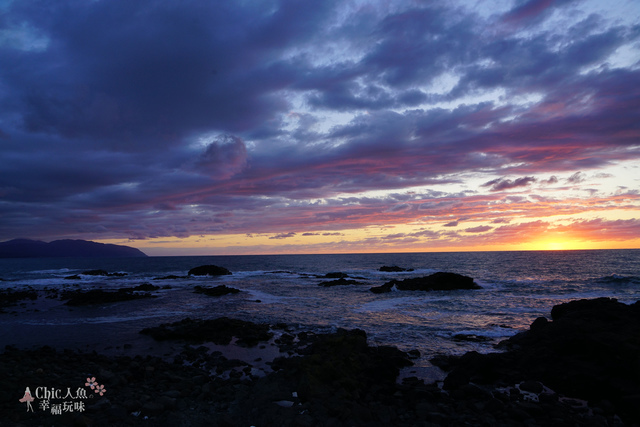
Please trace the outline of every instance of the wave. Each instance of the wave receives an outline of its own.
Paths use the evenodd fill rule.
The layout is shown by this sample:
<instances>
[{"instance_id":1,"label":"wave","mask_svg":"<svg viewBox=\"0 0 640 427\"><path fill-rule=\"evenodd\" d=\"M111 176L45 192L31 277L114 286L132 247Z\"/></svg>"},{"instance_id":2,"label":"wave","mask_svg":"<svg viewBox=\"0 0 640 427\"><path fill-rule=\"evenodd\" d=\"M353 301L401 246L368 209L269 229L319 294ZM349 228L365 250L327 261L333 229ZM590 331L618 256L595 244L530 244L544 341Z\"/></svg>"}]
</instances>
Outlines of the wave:
<instances>
[{"instance_id":1,"label":"wave","mask_svg":"<svg viewBox=\"0 0 640 427\"><path fill-rule=\"evenodd\" d=\"M640 284L640 276L628 276L616 274L612 274L607 276L606 276L595 279L595 283L616 284Z\"/></svg>"}]
</instances>

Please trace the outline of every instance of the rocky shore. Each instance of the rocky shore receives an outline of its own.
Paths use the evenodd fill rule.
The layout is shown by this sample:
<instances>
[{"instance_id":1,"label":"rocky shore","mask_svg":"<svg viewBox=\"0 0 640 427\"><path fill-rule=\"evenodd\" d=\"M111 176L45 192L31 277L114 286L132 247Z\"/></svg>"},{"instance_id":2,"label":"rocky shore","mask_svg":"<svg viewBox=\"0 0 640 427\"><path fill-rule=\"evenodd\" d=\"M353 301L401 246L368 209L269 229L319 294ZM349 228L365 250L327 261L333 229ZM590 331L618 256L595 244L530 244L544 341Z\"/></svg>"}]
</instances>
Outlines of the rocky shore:
<instances>
[{"instance_id":1,"label":"rocky shore","mask_svg":"<svg viewBox=\"0 0 640 427\"><path fill-rule=\"evenodd\" d=\"M426 384L415 376L396 381L401 368L411 365L411 356L393 347L369 345L364 330L339 330L333 334L290 333L285 325L265 325L224 318L207 321L189 319L144 331L155 338L183 343L182 351L170 360L157 356L118 357L47 348L23 350L8 346L0 356L0 426L70 425L85 426L134 426L141 425L274 426L448 426L471 425L504 426L599 426L638 425L640 386L640 303L628 306L611 299L575 301L552 308L552 322L540 317L529 330L501 343L502 351L484 355L472 352L460 357L441 357L433 360L450 373L441 384ZM258 353L275 344L282 355L265 365L261 356L250 362L230 359L206 346L207 341L254 348ZM58 390L61 394L76 393L75 397L50 399L49 407L42 408L44 390ZM26 402L19 402L28 386L34 395L33 412L26 410ZM102 395L89 388L92 379L104 387ZM51 413L53 404L60 405L61 413Z\"/></svg>"}]
</instances>

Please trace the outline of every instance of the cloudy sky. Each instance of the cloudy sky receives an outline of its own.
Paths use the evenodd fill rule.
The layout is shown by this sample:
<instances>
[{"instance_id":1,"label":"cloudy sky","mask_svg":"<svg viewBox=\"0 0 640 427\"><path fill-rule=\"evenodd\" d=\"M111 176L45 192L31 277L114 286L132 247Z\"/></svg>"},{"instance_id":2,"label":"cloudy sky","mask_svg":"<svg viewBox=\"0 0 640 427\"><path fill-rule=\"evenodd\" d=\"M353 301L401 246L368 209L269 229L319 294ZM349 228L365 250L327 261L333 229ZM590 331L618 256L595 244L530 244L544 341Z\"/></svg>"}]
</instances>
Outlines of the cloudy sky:
<instances>
[{"instance_id":1,"label":"cloudy sky","mask_svg":"<svg viewBox=\"0 0 640 427\"><path fill-rule=\"evenodd\" d=\"M339 1L268 0L262 1L0 0L0 240L76 238L136 246L151 255L495 250L640 247L640 4L637 0Z\"/></svg>"}]
</instances>

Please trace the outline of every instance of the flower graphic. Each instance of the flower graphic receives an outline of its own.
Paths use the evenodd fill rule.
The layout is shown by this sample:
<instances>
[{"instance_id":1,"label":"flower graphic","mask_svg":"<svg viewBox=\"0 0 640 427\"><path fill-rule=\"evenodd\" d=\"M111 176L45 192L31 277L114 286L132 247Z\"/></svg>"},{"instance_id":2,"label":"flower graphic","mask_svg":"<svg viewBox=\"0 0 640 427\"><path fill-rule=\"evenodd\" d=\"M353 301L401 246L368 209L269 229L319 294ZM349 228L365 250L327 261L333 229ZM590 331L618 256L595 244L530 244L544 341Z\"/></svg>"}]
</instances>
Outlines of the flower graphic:
<instances>
[{"instance_id":1,"label":"flower graphic","mask_svg":"<svg viewBox=\"0 0 640 427\"><path fill-rule=\"evenodd\" d=\"M103 396L106 391L106 390L104 387L104 385L99 385L96 383L95 393L99 393L101 397L102 396Z\"/></svg>"},{"instance_id":2,"label":"flower graphic","mask_svg":"<svg viewBox=\"0 0 640 427\"><path fill-rule=\"evenodd\" d=\"M86 381L85 386L87 386L91 388L92 389L94 389L98 384L95 377L90 377L92 378L87 378L87 383Z\"/></svg>"}]
</instances>

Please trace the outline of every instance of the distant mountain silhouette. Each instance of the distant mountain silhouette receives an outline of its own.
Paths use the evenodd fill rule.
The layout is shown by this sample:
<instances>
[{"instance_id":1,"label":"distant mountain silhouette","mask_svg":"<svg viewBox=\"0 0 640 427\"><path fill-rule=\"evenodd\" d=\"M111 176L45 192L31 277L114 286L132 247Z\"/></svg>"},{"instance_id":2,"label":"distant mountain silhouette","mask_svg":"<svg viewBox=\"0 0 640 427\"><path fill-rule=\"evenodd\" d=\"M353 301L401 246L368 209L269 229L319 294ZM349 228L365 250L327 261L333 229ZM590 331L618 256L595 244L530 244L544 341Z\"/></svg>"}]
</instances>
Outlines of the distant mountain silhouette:
<instances>
[{"instance_id":1,"label":"distant mountain silhouette","mask_svg":"<svg viewBox=\"0 0 640 427\"><path fill-rule=\"evenodd\" d=\"M43 257L144 257L148 256L138 249L126 246L111 244L104 244L91 241L79 240L58 240L48 243L41 241L26 239L15 239L10 241L0 242L0 258L20 258Z\"/></svg>"}]
</instances>

